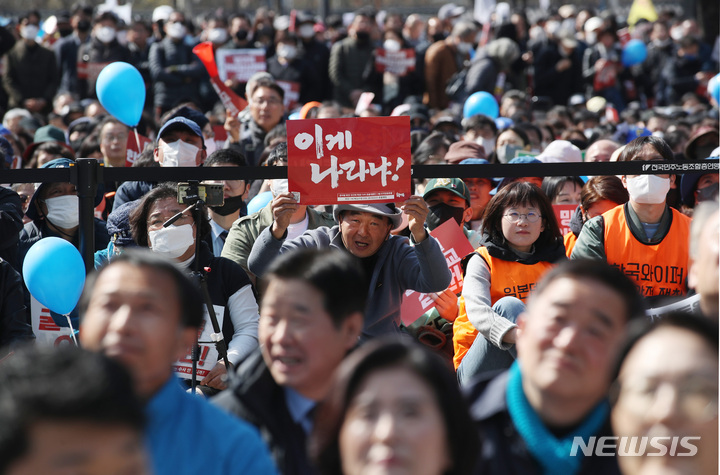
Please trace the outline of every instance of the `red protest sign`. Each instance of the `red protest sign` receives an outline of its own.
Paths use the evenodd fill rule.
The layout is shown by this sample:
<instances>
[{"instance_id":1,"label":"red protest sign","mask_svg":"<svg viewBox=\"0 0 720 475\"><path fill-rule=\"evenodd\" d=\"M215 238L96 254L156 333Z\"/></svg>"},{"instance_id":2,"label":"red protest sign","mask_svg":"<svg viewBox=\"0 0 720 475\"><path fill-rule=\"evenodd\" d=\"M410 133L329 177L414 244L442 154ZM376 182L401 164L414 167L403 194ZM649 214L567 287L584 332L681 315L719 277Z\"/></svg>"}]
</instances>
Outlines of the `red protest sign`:
<instances>
[{"instance_id":1,"label":"red protest sign","mask_svg":"<svg viewBox=\"0 0 720 475\"><path fill-rule=\"evenodd\" d=\"M461 295L463 282L461 262L463 258L474 250L460 227L452 218L429 233L437 239L445 257L452 276L452 280L448 289L456 295ZM434 307L434 301L431 295L408 290L405 294L401 306L401 319L405 325L410 325L428 310Z\"/></svg>"},{"instance_id":2,"label":"red protest sign","mask_svg":"<svg viewBox=\"0 0 720 475\"><path fill-rule=\"evenodd\" d=\"M247 101L236 94L228 87L227 87L219 77L214 50L212 43L208 41L200 43L194 47L192 51L202 62L209 74L211 83L218 96L229 114L236 115L248 106Z\"/></svg>"},{"instance_id":3,"label":"red protest sign","mask_svg":"<svg viewBox=\"0 0 720 475\"><path fill-rule=\"evenodd\" d=\"M138 144L136 140L135 134L132 130L128 136L127 145L126 143L127 149L126 161L125 166L130 168L137 159L142 151L145 149L146 145L151 144L152 140L140 134L136 134L139 139L139 150L138 148Z\"/></svg>"},{"instance_id":4,"label":"red protest sign","mask_svg":"<svg viewBox=\"0 0 720 475\"><path fill-rule=\"evenodd\" d=\"M283 89L284 93L284 107L288 110L292 110L298 105L300 92L300 83L292 81L277 80L276 83Z\"/></svg>"},{"instance_id":5,"label":"red protest sign","mask_svg":"<svg viewBox=\"0 0 720 475\"><path fill-rule=\"evenodd\" d=\"M372 203L405 201L411 194L411 181L410 125L408 116L293 120L286 123L288 138L288 170L289 190L300 194L300 202L305 205L334 204L352 202Z\"/></svg>"},{"instance_id":6,"label":"red protest sign","mask_svg":"<svg viewBox=\"0 0 720 475\"><path fill-rule=\"evenodd\" d=\"M218 49L215 52L219 76L222 80L231 79L235 79L240 82L247 82L251 76L257 72L266 71L266 66L265 51L261 49Z\"/></svg>"},{"instance_id":7,"label":"red protest sign","mask_svg":"<svg viewBox=\"0 0 720 475\"><path fill-rule=\"evenodd\" d=\"M397 51L390 51L383 49L377 49L375 57L375 65L377 72L388 72L399 76L403 76L415 69L415 53L414 49L404 49Z\"/></svg>"},{"instance_id":8,"label":"red protest sign","mask_svg":"<svg viewBox=\"0 0 720 475\"><path fill-rule=\"evenodd\" d=\"M570 221L578 205L573 204L571 205L563 205L553 204L553 209L562 235L564 235L571 231L570 226Z\"/></svg>"}]
</instances>

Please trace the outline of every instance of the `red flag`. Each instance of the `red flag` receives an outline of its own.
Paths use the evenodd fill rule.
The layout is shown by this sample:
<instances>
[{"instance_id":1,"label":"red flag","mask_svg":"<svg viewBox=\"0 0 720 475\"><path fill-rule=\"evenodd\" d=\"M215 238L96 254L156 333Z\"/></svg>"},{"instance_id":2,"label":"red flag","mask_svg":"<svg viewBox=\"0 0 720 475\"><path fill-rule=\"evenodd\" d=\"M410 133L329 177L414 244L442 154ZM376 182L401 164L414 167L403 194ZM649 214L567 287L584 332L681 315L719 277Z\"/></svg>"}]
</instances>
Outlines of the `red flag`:
<instances>
[{"instance_id":1,"label":"red flag","mask_svg":"<svg viewBox=\"0 0 720 475\"><path fill-rule=\"evenodd\" d=\"M223 104L230 114L236 115L241 111L246 108L248 104L246 100L236 94L228 87L227 87L219 77L213 49L212 42L209 41L198 44L193 48L193 52L201 61L207 70L210 77L211 83Z\"/></svg>"}]
</instances>

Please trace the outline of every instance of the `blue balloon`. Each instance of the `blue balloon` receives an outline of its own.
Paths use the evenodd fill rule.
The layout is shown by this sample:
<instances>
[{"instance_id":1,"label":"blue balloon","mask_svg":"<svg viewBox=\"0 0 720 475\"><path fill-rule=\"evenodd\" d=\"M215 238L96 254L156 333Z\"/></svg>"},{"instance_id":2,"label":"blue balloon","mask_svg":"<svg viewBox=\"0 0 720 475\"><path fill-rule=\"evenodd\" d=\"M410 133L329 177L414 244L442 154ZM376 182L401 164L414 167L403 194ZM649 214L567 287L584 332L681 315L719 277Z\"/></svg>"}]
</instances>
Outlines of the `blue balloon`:
<instances>
[{"instance_id":1,"label":"blue balloon","mask_svg":"<svg viewBox=\"0 0 720 475\"><path fill-rule=\"evenodd\" d=\"M715 101L716 105L720 103L720 73L711 78L708 82L707 90L710 97Z\"/></svg>"},{"instance_id":2,"label":"blue balloon","mask_svg":"<svg viewBox=\"0 0 720 475\"><path fill-rule=\"evenodd\" d=\"M96 82L96 91L99 101L108 112L127 126L134 127L139 123L145 102L145 84L139 71L133 66L127 63L118 61L107 65L100 73Z\"/></svg>"},{"instance_id":3,"label":"blue balloon","mask_svg":"<svg viewBox=\"0 0 720 475\"><path fill-rule=\"evenodd\" d=\"M82 292L85 280L85 268L83 260L79 252L69 241L56 237L49 237L38 240L29 250L24 260L22 269L25 282L30 292L39 302L52 311L64 315L69 314L75 307Z\"/></svg>"},{"instance_id":4,"label":"blue balloon","mask_svg":"<svg viewBox=\"0 0 720 475\"><path fill-rule=\"evenodd\" d=\"M499 109L497 101L490 93L483 91L473 93L465 102L463 109L463 117L468 118L479 114L483 114L495 120L499 114Z\"/></svg>"},{"instance_id":5,"label":"blue balloon","mask_svg":"<svg viewBox=\"0 0 720 475\"><path fill-rule=\"evenodd\" d=\"M265 207L273 198L272 191L266 191L255 196L248 204L247 209L248 215L259 211Z\"/></svg>"},{"instance_id":6,"label":"blue balloon","mask_svg":"<svg viewBox=\"0 0 720 475\"><path fill-rule=\"evenodd\" d=\"M647 57L647 48L644 42L638 39L634 39L627 42L623 48L622 53L622 64L627 67L630 67L642 63Z\"/></svg>"}]
</instances>

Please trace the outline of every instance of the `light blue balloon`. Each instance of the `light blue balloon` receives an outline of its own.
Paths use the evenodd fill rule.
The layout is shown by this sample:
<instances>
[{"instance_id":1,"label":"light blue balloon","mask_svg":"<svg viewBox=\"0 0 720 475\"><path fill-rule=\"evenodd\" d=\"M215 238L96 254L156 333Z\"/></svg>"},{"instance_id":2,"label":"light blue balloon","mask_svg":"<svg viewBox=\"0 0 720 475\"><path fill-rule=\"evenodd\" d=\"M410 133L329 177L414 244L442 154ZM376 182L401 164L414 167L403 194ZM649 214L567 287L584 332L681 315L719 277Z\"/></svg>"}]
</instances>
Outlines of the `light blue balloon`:
<instances>
[{"instance_id":1,"label":"light blue balloon","mask_svg":"<svg viewBox=\"0 0 720 475\"><path fill-rule=\"evenodd\" d=\"M638 39L634 39L627 42L623 48L622 53L622 62L624 66L629 67L642 63L647 57L647 48L644 42Z\"/></svg>"},{"instance_id":2,"label":"light blue balloon","mask_svg":"<svg viewBox=\"0 0 720 475\"><path fill-rule=\"evenodd\" d=\"M716 104L720 104L720 73L711 78L708 82L707 88L709 96L715 100Z\"/></svg>"},{"instance_id":3,"label":"light blue balloon","mask_svg":"<svg viewBox=\"0 0 720 475\"><path fill-rule=\"evenodd\" d=\"M139 71L130 64L118 61L107 65L100 73L96 82L96 91L99 101L110 114L129 127L135 127L140 121L145 101L145 84Z\"/></svg>"},{"instance_id":4,"label":"light blue balloon","mask_svg":"<svg viewBox=\"0 0 720 475\"><path fill-rule=\"evenodd\" d=\"M248 215L259 211L265 207L273 198L272 191L267 191L257 195L249 202L247 207L248 211Z\"/></svg>"},{"instance_id":5,"label":"light blue balloon","mask_svg":"<svg viewBox=\"0 0 720 475\"><path fill-rule=\"evenodd\" d=\"M499 107L497 101L490 93L483 91L479 91L474 93L465 101L463 109L463 117L468 118L478 114L482 114L494 119L498 118L499 112Z\"/></svg>"},{"instance_id":6,"label":"light blue balloon","mask_svg":"<svg viewBox=\"0 0 720 475\"><path fill-rule=\"evenodd\" d=\"M24 260L22 269L25 282L32 296L36 298L39 302L52 311L64 315L69 314L75 307L81 295L85 280L85 268L83 260L79 252L69 241L56 237L48 237L39 240L29 249Z\"/></svg>"}]
</instances>

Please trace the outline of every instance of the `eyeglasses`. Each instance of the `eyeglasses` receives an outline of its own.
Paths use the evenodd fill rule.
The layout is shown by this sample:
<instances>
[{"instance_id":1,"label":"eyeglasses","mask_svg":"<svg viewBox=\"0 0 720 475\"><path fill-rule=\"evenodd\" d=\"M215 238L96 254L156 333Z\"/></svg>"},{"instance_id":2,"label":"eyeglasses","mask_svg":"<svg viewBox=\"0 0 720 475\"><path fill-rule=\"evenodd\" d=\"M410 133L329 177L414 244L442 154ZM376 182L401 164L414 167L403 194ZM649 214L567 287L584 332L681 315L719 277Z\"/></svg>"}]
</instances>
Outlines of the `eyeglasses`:
<instances>
[{"instance_id":1,"label":"eyeglasses","mask_svg":"<svg viewBox=\"0 0 720 475\"><path fill-rule=\"evenodd\" d=\"M267 105L265 104L272 106L277 106L282 104L282 100L278 98L272 97L268 98L260 97L261 98L256 98L252 99L252 103L257 105L260 106Z\"/></svg>"},{"instance_id":2,"label":"eyeglasses","mask_svg":"<svg viewBox=\"0 0 720 475\"><path fill-rule=\"evenodd\" d=\"M525 214L515 212L511 212L504 215L505 219L512 223L516 223L520 221L523 217L530 223L535 223L543 217L538 213L532 211Z\"/></svg>"}]
</instances>

